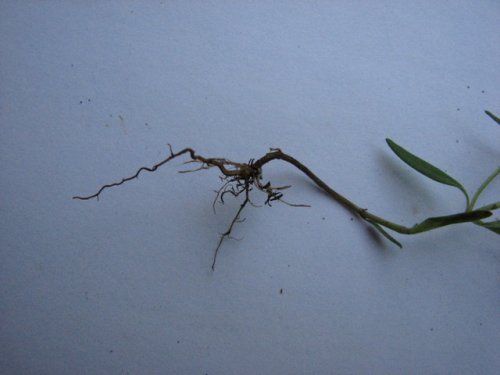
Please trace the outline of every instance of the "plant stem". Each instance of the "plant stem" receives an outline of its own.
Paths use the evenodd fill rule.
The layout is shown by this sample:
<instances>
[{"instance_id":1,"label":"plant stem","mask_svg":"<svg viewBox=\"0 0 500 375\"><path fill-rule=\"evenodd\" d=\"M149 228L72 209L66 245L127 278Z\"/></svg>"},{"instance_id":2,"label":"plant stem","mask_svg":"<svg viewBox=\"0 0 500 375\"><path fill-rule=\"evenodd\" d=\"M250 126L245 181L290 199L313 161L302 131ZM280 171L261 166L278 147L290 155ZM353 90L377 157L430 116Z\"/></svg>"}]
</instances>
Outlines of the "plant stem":
<instances>
[{"instance_id":1,"label":"plant stem","mask_svg":"<svg viewBox=\"0 0 500 375\"><path fill-rule=\"evenodd\" d=\"M475 221L492 215L485 210L479 210L445 216L430 218L412 227L408 227L394 223L371 213L366 209L359 207L351 201L334 190L316 175L307 167L291 156L284 153L281 150L277 149L268 153L254 163L253 168L260 168L264 165L273 160L282 160L294 166L305 174L331 197L338 202L352 211L356 213L365 220L371 223L375 223L399 233L409 235L424 232L444 226L457 223Z\"/></svg>"},{"instance_id":2,"label":"plant stem","mask_svg":"<svg viewBox=\"0 0 500 375\"><path fill-rule=\"evenodd\" d=\"M467 209L467 211L472 211L473 208L477 202L478 199L480 195L485 189L500 173L500 167L497 167L495 171L486 179L476 192L473 197ZM484 207L480 209L485 209Z\"/></svg>"}]
</instances>

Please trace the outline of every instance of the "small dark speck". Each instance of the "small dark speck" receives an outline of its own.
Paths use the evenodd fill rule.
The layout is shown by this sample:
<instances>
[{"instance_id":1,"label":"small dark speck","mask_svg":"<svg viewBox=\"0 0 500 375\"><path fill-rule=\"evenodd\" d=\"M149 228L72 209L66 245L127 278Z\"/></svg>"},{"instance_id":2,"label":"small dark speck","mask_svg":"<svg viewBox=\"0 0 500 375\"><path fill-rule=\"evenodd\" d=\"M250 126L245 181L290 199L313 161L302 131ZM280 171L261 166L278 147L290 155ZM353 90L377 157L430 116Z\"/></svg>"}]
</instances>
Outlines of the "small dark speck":
<instances>
[{"instance_id":1,"label":"small dark speck","mask_svg":"<svg viewBox=\"0 0 500 375\"><path fill-rule=\"evenodd\" d=\"M290 264L288 264L288 268L292 267L290 265Z\"/></svg>"},{"instance_id":2,"label":"small dark speck","mask_svg":"<svg viewBox=\"0 0 500 375\"><path fill-rule=\"evenodd\" d=\"M485 92L485 90L480 91L484 94Z\"/></svg>"},{"instance_id":3,"label":"small dark speck","mask_svg":"<svg viewBox=\"0 0 500 375\"><path fill-rule=\"evenodd\" d=\"M459 142L458 138L456 141L457 145Z\"/></svg>"},{"instance_id":4,"label":"small dark speck","mask_svg":"<svg viewBox=\"0 0 500 375\"><path fill-rule=\"evenodd\" d=\"M108 116L111 118L114 116L111 114Z\"/></svg>"},{"instance_id":5,"label":"small dark speck","mask_svg":"<svg viewBox=\"0 0 500 375\"><path fill-rule=\"evenodd\" d=\"M434 327L433 329L431 326L430 331L434 331Z\"/></svg>"},{"instance_id":6,"label":"small dark speck","mask_svg":"<svg viewBox=\"0 0 500 375\"><path fill-rule=\"evenodd\" d=\"M71 64L71 67L74 67L74 64Z\"/></svg>"},{"instance_id":7,"label":"small dark speck","mask_svg":"<svg viewBox=\"0 0 500 375\"><path fill-rule=\"evenodd\" d=\"M350 220L351 221L355 220L351 217Z\"/></svg>"},{"instance_id":8,"label":"small dark speck","mask_svg":"<svg viewBox=\"0 0 500 375\"><path fill-rule=\"evenodd\" d=\"M481 322L478 324L481 326L484 324Z\"/></svg>"},{"instance_id":9,"label":"small dark speck","mask_svg":"<svg viewBox=\"0 0 500 375\"><path fill-rule=\"evenodd\" d=\"M470 89L470 86L468 84L467 89Z\"/></svg>"},{"instance_id":10,"label":"small dark speck","mask_svg":"<svg viewBox=\"0 0 500 375\"><path fill-rule=\"evenodd\" d=\"M460 111L460 108L457 108L457 111Z\"/></svg>"},{"instance_id":11,"label":"small dark speck","mask_svg":"<svg viewBox=\"0 0 500 375\"><path fill-rule=\"evenodd\" d=\"M83 101L78 102L81 104L83 104Z\"/></svg>"},{"instance_id":12,"label":"small dark speck","mask_svg":"<svg viewBox=\"0 0 500 375\"><path fill-rule=\"evenodd\" d=\"M283 294L283 289L281 287L280 292L280 294Z\"/></svg>"},{"instance_id":13,"label":"small dark speck","mask_svg":"<svg viewBox=\"0 0 500 375\"><path fill-rule=\"evenodd\" d=\"M113 350L109 350L109 353L113 353Z\"/></svg>"},{"instance_id":14,"label":"small dark speck","mask_svg":"<svg viewBox=\"0 0 500 375\"><path fill-rule=\"evenodd\" d=\"M325 220L325 217L322 217L322 220Z\"/></svg>"},{"instance_id":15,"label":"small dark speck","mask_svg":"<svg viewBox=\"0 0 500 375\"><path fill-rule=\"evenodd\" d=\"M89 97L87 101L90 102L91 102L91 99Z\"/></svg>"},{"instance_id":16,"label":"small dark speck","mask_svg":"<svg viewBox=\"0 0 500 375\"><path fill-rule=\"evenodd\" d=\"M177 340L177 344L181 343L180 342L180 340Z\"/></svg>"}]
</instances>

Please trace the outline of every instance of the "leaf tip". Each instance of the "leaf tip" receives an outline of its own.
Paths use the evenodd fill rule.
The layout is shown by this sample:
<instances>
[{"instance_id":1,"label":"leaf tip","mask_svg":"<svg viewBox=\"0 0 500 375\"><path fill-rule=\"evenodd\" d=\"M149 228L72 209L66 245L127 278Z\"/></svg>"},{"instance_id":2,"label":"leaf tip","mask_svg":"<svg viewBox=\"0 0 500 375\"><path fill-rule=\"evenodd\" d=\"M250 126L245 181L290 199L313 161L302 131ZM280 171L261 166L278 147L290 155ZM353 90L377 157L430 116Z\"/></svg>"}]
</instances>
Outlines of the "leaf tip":
<instances>
[{"instance_id":1,"label":"leaf tip","mask_svg":"<svg viewBox=\"0 0 500 375\"><path fill-rule=\"evenodd\" d=\"M496 122L499 124L500 124L500 118L495 115L491 112L487 110L484 111L486 115L487 115L491 118Z\"/></svg>"}]
</instances>

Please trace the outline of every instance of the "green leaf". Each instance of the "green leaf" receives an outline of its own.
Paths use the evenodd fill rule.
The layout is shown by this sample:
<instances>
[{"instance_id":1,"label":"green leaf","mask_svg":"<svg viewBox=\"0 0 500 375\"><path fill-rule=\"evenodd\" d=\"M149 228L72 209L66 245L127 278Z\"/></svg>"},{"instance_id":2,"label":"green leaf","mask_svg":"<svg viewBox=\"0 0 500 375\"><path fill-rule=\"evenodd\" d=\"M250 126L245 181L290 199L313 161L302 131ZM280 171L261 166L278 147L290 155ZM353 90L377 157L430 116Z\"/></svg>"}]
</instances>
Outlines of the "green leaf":
<instances>
[{"instance_id":1,"label":"green leaf","mask_svg":"<svg viewBox=\"0 0 500 375\"><path fill-rule=\"evenodd\" d=\"M444 216L434 217L429 218L424 221L423 222L412 227L412 234L419 233L427 231L448 225L469 222L475 222L489 217L493 214L490 211L476 210L462 213Z\"/></svg>"},{"instance_id":2,"label":"green leaf","mask_svg":"<svg viewBox=\"0 0 500 375\"><path fill-rule=\"evenodd\" d=\"M479 225L494 232L498 234L500 234L500 220L496 220L496 221L484 223L478 223L478 225Z\"/></svg>"},{"instance_id":3,"label":"green leaf","mask_svg":"<svg viewBox=\"0 0 500 375\"><path fill-rule=\"evenodd\" d=\"M386 238L390 241L396 245L400 248L402 248L402 246L400 242L399 242L382 228L380 225L372 221L368 220L367 221L371 224L372 224L375 229Z\"/></svg>"},{"instance_id":4,"label":"green leaf","mask_svg":"<svg viewBox=\"0 0 500 375\"><path fill-rule=\"evenodd\" d=\"M386 141L394 153L403 161L408 165L419 172L431 179L440 183L452 186L457 188L463 192L467 200L467 204L468 206L469 198L467 192L461 184L453 178L438 168L434 166L422 159L414 155L403 148L390 139L386 139Z\"/></svg>"},{"instance_id":5,"label":"green leaf","mask_svg":"<svg viewBox=\"0 0 500 375\"><path fill-rule=\"evenodd\" d=\"M500 118L496 116L492 113L491 112L486 110L485 113L490 117L496 122L499 124L500 124Z\"/></svg>"},{"instance_id":6,"label":"green leaf","mask_svg":"<svg viewBox=\"0 0 500 375\"><path fill-rule=\"evenodd\" d=\"M474 195L471 201L469 208L472 209L475 205L480 195L493 180L499 175L500 175L500 167L498 167L481 185L477 191ZM492 204L490 208L483 208L481 209L488 210L493 210L497 203L500 207L500 202L496 202L496 204Z\"/></svg>"},{"instance_id":7,"label":"green leaf","mask_svg":"<svg viewBox=\"0 0 500 375\"><path fill-rule=\"evenodd\" d=\"M488 204L477 209L479 210L492 211L498 209L500 209L500 201L494 203Z\"/></svg>"}]
</instances>

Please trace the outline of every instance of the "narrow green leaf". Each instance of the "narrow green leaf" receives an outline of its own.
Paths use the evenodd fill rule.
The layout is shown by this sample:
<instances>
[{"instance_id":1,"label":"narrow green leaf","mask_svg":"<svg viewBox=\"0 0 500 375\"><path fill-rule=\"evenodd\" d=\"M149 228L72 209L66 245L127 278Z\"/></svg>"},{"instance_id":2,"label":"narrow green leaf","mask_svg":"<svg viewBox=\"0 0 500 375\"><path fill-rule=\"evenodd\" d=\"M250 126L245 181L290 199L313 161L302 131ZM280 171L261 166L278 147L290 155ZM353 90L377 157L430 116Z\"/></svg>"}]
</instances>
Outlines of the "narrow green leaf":
<instances>
[{"instance_id":1,"label":"narrow green leaf","mask_svg":"<svg viewBox=\"0 0 500 375\"><path fill-rule=\"evenodd\" d=\"M500 209L500 201L494 203L488 204L479 208L478 209L478 210L491 211L498 209Z\"/></svg>"},{"instance_id":2,"label":"narrow green leaf","mask_svg":"<svg viewBox=\"0 0 500 375\"><path fill-rule=\"evenodd\" d=\"M478 225L479 225L494 232L498 234L500 234L500 220L496 220L496 221L484 223L478 223Z\"/></svg>"},{"instance_id":3,"label":"narrow green leaf","mask_svg":"<svg viewBox=\"0 0 500 375\"><path fill-rule=\"evenodd\" d=\"M500 118L496 116L492 113L491 112L486 110L485 113L490 117L496 122L499 124L500 124Z\"/></svg>"},{"instance_id":4,"label":"narrow green leaf","mask_svg":"<svg viewBox=\"0 0 500 375\"><path fill-rule=\"evenodd\" d=\"M474 195L469 206L469 209L473 209L480 195L493 180L499 175L500 175L500 167L497 167L497 168L481 185L477 191ZM485 209L487 210L491 210L494 208L489 208L491 209ZM496 202L499 203L500 203L500 202Z\"/></svg>"},{"instance_id":5,"label":"narrow green leaf","mask_svg":"<svg viewBox=\"0 0 500 375\"><path fill-rule=\"evenodd\" d=\"M403 148L390 139L386 139L386 141L394 153L403 161L408 165L419 172L431 179L440 183L452 186L457 188L463 192L467 200L468 205L469 199L468 194L462 185L456 180L438 168L434 166L422 159L414 155Z\"/></svg>"},{"instance_id":6,"label":"narrow green leaf","mask_svg":"<svg viewBox=\"0 0 500 375\"><path fill-rule=\"evenodd\" d=\"M444 216L434 217L429 218L423 221L423 222L412 227L412 234L419 233L427 231L449 225L454 224L469 222L475 222L489 217L493 214L488 211L478 210L456 214Z\"/></svg>"},{"instance_id":7,"label":"narrow green leaf","mask_svg":"<svg viewBox=\"0 0 500 375\"><path fill-rule=\"evenodd\" d=\"M400 248L402 248L402 246L400 242L399 242L386 231L378 224L372 221L366 220L371 224L372 224L375 229L386 238L390 241L396 245Z\"/></svg>"}]
</instances>

